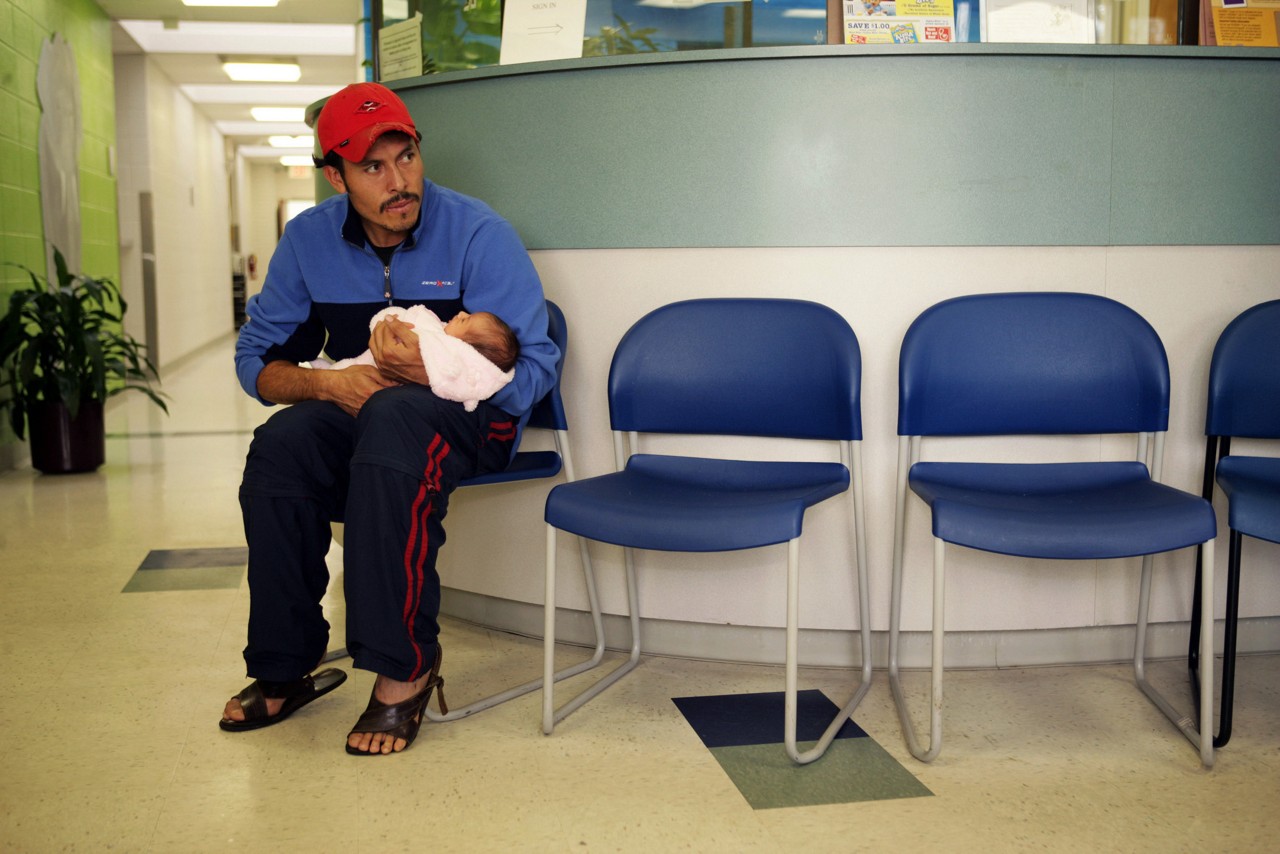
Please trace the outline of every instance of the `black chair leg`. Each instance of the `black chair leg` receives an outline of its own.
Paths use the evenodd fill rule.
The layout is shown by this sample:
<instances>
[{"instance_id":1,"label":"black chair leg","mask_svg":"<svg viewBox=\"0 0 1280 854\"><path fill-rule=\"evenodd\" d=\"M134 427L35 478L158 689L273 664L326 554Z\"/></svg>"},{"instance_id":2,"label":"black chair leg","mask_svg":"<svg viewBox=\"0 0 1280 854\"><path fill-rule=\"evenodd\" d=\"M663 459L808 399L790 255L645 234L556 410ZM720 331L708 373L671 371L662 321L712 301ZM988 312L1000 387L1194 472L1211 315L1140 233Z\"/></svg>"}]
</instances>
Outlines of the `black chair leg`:
<instances>
[{"instance_id":1,"label":"black chair leg","mask_svg":"<svg viewBox=\"0 0 1280 854\"><path fill-rule=\"evenodd\" d=\"M1242 536L1238 531L1230 530L1226 609L1225 615L1222 678L1218 732L1213 741L1215 749L1225 746L1231 739L1238 615ZM1198 548L1193 593L1188 660L1193 698L1199 699L1199 626L1201 606L1200 586L1202 569L1202 554ZM1207 500L1212 500L1214 479L1218 462L1230 453L1230 437L1209 436L1207 440L1202 490L1202 496Z\"/></svg>"},{"instance_id":2,"label":"black chair leg","mask_svg":"<svg viewBox=\"0 0 1280 854\"><path fill-rule=\"evenodd\" d=\"M1243 536L1239 531L1230 530L1226 606L1225 613L1222 676L1218 732L1213 741L1214 749L1224 747L1230 741L1232 726L1240 583L1241 553ZM1193 602L1192 632L1198 640L1198 625L1200 605L1198 594ZM1193 696L1198 697L1199 688L1198 671L1193 663L1191 670ZM1212 722L1201 722L1201 726L1212 725Z\"/></svg>"},{"instance_id":3,"label":"black chair leg","mask_svg":"<svg viewBox=\"0 0 1280 854\"><path fill-rule=\"evenodd\" d=\"M1219 731L1214 740L1215 747L1224 746L1230 739L1232 726L1239 599L1242 542L1243 538L1240 532L1232 530L1230 534L1226 612L1224 631L1224 645L1219 723Z\"/></svg>"},{"instance_id":4,"label":"black chair leg","mask_svg":"<svg viewBox=\"0 0 1280 854\"><path fill-rule=\"evenodd\" d=\"M1201 587L1203 550L1197 547L1190 633L1188 652L1188 664L1191 675L1193 690L1193 698L1198 696L1199 623L1201 603L1200 591ZM1209 435L1207 439L1202 481L1202 497L1206 500L1212 502L1216 468L1219 457L1219 437ZM1228 437L1223 440L1224 444L1230 442Z\"/></svg>"}]
</instances>

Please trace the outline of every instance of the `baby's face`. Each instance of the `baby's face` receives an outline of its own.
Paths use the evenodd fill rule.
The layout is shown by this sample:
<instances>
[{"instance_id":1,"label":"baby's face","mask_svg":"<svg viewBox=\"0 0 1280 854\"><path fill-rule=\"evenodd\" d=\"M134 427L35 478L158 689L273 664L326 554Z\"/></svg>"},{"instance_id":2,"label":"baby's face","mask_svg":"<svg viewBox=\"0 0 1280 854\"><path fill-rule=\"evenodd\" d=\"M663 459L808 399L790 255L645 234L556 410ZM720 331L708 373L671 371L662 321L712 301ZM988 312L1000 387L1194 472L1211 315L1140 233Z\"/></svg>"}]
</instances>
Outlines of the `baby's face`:
<instances>
[{"instance_id":1,"label":"baby's face","mask_svg":"<svg viewBox=\"0 0 1280 854\"><path fill-rule=\"evenodd\" d=\"M483 334L492 324L492 315L486 312L471 314L465 311L461 311L445 324L444 330L447 335L467 341L473 340L475 336Z\"/></svg>"}]
</instances>

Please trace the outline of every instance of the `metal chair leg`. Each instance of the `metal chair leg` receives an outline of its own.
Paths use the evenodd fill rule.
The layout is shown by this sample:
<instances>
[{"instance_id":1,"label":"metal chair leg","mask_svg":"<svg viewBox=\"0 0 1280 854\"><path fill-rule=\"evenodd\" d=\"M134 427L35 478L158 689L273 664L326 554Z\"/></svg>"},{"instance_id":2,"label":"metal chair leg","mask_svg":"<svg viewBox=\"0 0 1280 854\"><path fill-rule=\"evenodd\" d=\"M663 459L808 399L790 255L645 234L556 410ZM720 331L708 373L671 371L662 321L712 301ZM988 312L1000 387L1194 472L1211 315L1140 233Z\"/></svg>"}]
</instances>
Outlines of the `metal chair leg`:
<instances>
[{"instance_id":1,"label":"metal chair leg","mask_svg":"<svg viewBox=\"0 0 1280 854\"><path fill-rule=\"evenodd\" d=\"M852 472L851 496L859 612L862 667L859 683L850 698L823 732L815 746L802 754L796 746L796 725L798 714L798 637L799 563L798 540L791 541L788 548L788 587L786 647L784 746L788 755L795 763L803 765L815 761L823 755L844 723L849 719L870 688L873 672L870 627L869 584L866 572L867 564L860 443L854 442L842 447L842 459Z\"/></svg>"},{"instance_id":2,"label":"metal chair leg","mask_svg":"<svg viewBox=\"0 0 1280 854\"><path fill-rule=\"evenodd\" d=\"M1146 643L1153 557L1145 556L1143 560L1135 643L1134 666L1135 680L1140 689L1157 707L1199 750L1203 766L1210 769L1214 763L1214 745L1211 731L1213 672L1213 540L1201 544L1204 557L1204 565L1199 587L1202 599L1206 604L1199 616L1199 680L1198 712L1201 724L1198 728L1191 717L1176 710L1146 679L1145 668Z\"/></svg>"},{"instance_id":3,"label":"metal chair leg","mask_svg":"<svg viewBox=\"0 0 1280 854\"><path fill-rule=\"evenodd\" d=\"M909 469L918 452L919 438L900 437L896 496L894 553L892 570L888 676L891 690L908 750L920 761L930 762L940 753L942 737L941 719L944 633L944 543L936 538L934 567L930 718L930 740L927 747L920 744L908 711L899 673L899 658L904 556L905 550L905 523Z\"/></svg>"},{"instance_id":4,"label":"metal chair leg","mask_svg":"<svg viewBox=\"0 0 1280 854\"><path fill-rule=\"evenodd\" d=\"M554 683L600 665L603 652L604 637L602 625L597 624L597 652L588 660L559 672L554 671L555 624L556 618L556 529L548 523L544 611L544 677L537 681L543 692L543 733L551 735L556 724L624 676L638 665L640 657L640 638L638 608L638 598L633 559L630 549L625 550L626 569L631 635L631 651L627 660L557 710L554 703ZM594 582L588 592L594 603ZM593 605L598 615L598 604Z\"/></svg>"}]
</instances>

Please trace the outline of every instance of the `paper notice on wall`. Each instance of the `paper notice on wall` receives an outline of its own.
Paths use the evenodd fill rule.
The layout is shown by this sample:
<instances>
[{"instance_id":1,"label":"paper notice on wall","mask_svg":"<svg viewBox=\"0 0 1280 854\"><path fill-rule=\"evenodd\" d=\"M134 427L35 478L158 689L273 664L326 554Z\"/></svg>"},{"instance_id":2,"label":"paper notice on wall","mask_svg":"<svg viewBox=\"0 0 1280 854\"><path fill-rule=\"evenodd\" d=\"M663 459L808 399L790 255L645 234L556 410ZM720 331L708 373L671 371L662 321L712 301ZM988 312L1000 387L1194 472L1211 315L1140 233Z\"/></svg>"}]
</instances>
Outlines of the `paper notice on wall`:
<instances>
[{"instance_id":1,"label":"paper notice on wall","mask_svg":"<svg viewBox=\"0 0 1280 854\"><path fill-rule=\"evenodd\" d=\"M1216 42L1218 46L1245 46L1276 47L1280 45L1280 0L1212 0L1211 10Z\"/></svg>"},{"instance_id":2,"label":"paper notice on wall","mask_svg":"<svg viewBox=\"0 0 1280 854\"><path fill-rule=\"evenodd\" d=\"M507 0L504 7L499 64L508 64L571 58L578 58L582 56L587 0Z\"/></svg>"},{"instance_id":3,"label":"paper notice on wall","mask_svg":"<svg viewBox=\"0 0 1280 854\"><path fill-rule=\"evenodd\" d=\"M950 42L954 40L954 28L952 19L947 18L845 18L845 44L902 44Z\"/></svg>"},{"instance_id":4,"label":"paper notice on wall","mask_svg":"<svg viewBox=\"0 0 1280 854\"><path fill-rule=\"evenodd\" d=\"M951 42L956 40L954 20L954 0L844 0L844 40L846 44L891 44Z\"/></svg>"},{"instance_id":5,"label":"paper notice on wall","mask_svg":"<svg viewBox=\"0 0 1280 854\"><path fill-rule=\"evenodd\" d=\"M986 37L989 42L1052 43L1074 43L1091 44L1097 41L1090 0L987 0Z\"/></svg>"},{"instance_id":6,"label":"paper notice on wall","mask_svg":"<svg viewBox=\"0 0 1280 854\"><path fill-rule=\"evenodd\" d=\"M422 55L421 14L416 14L411 18L383 28L378 33L379 80L388 81L419 76L423 73Z\"/></svg>"}]
</instances>

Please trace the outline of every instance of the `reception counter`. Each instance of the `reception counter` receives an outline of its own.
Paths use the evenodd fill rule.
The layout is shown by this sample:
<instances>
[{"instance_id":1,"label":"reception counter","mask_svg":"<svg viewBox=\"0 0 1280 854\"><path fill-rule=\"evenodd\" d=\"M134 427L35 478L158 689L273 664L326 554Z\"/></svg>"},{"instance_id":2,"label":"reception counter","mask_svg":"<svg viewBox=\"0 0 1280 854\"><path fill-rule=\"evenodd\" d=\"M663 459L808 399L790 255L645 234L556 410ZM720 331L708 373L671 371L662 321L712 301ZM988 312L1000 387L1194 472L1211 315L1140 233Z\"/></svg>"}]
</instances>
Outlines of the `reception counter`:
<instances>
[{"instance_id":1,"label":"reception counter","mask_svg":"<svg viewBox=\"0 0 1280 854\"><path fill-rule=\"evenodd\" d=\"M564 389L579 477L613 469L605 390L611 350L631 322L659 304L694 296L784 296L822 301L847 317L863 345L865 458L873 631L882 646L887 625L895 469L897 349L908 323L927 306L957 294L1012 290L1069 290L1103 294L1132 306L1157 328L1169 352L1174 390L1163 480L1199 492L1207 364L1217 335L1233 315L1280 292L1280 50L957 45L944 48L827 47L670 53L511 66L396 81L423 134L423 156L431 179L483 199L512 221L529 247L548 295L564 308L571 333ZM1004 558L955 549L949 562L948 655L953 667L1122 660L1131 655L1138 560L1074 564ZM781 661L785 551L780 547L725 555L641 554L639 561L645 651L745 661ZM446 612L503 630L541 633L544 482L465 489L454 498L441 566ZM837 501L811 511L802 545L801 661L840 666L857 661L851 536ZM1241 650L1280 650L1280 574L1280 547L1250 542L1241 627ZM1152 645L1156 654L1179 655L1185 643L1194 555L1186 552L1158 557ZM930 547L926 525L912 526L903 625L918 632L928 624ZM1131 453L1129 439L1075 440L1049 437L1012 443L1017 458L1100 459ZM561 601L567 638L587 637L576 543L561 537ZM624 610L620 551L593 543L606 612ZM725 452L752 456L793 450L745 438L719 444ZM921 632L906 637L904 663L927 661L927 637Z\"/></svg>"}]
</instances>

